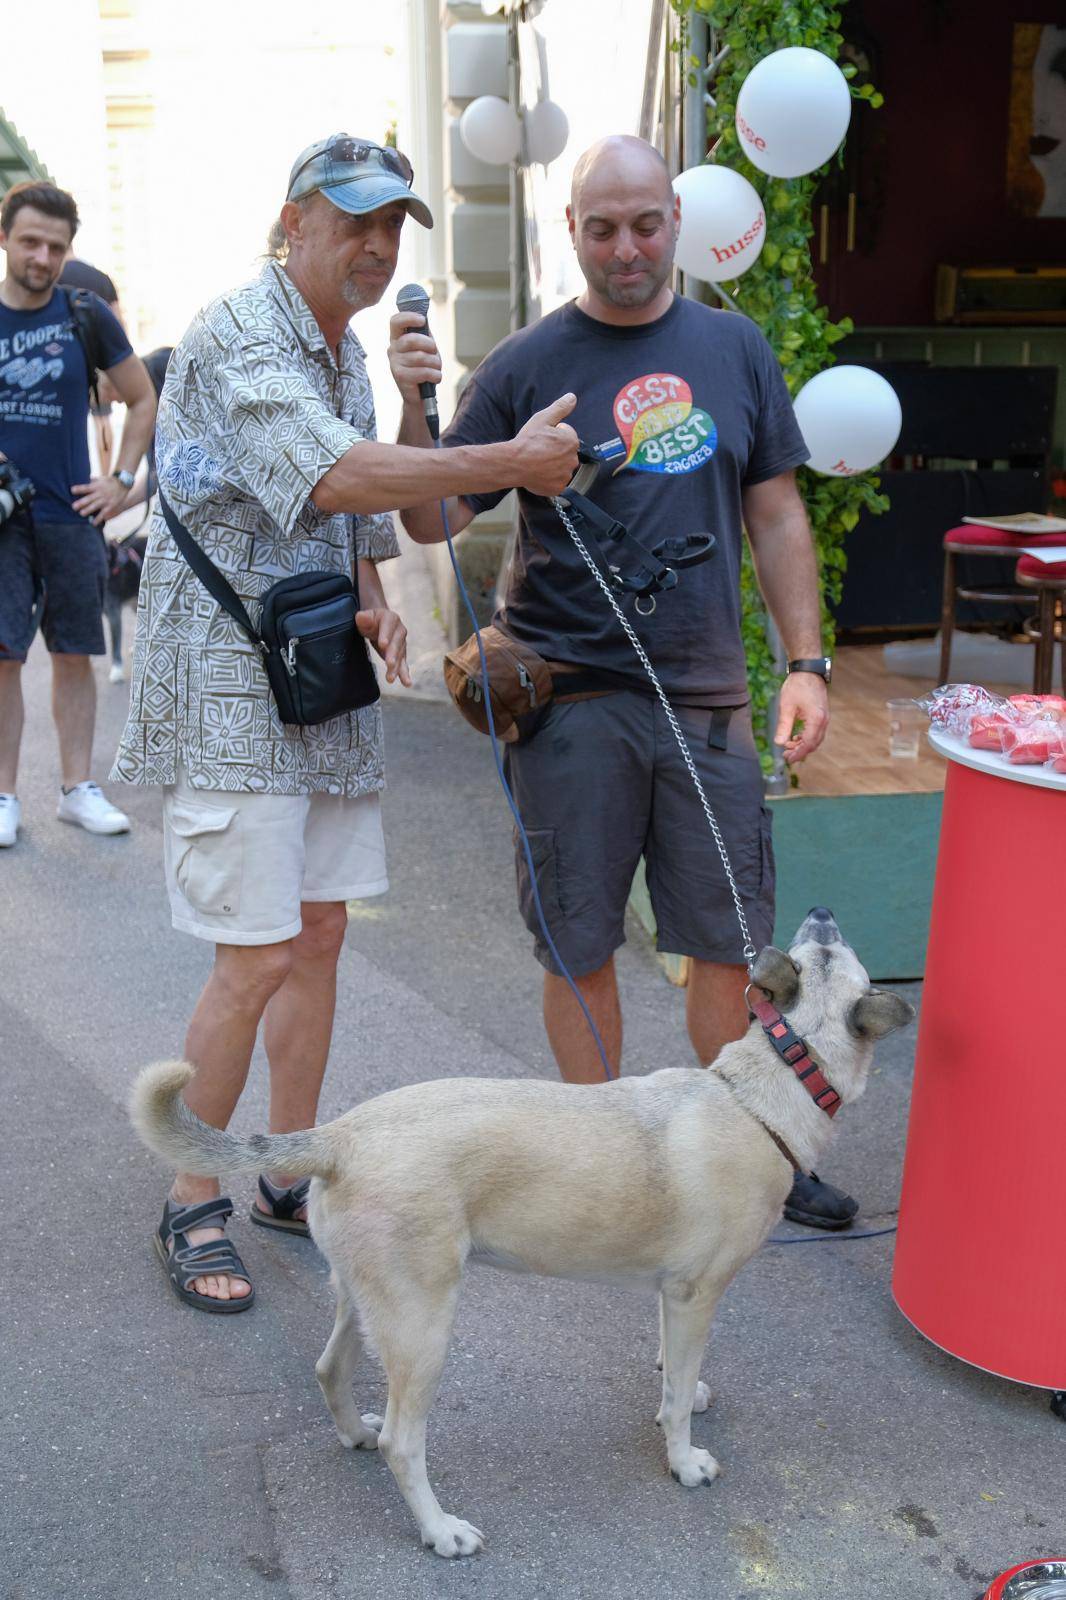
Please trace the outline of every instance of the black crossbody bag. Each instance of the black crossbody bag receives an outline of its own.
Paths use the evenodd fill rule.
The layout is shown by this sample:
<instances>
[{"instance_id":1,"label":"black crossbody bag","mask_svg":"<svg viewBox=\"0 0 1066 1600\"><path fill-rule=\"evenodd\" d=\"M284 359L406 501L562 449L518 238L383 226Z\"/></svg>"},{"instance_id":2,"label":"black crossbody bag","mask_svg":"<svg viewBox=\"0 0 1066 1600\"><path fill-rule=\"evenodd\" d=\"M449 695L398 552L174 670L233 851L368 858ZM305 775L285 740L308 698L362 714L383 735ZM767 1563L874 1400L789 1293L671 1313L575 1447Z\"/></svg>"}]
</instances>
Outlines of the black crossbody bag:
<instances>
[{"instance_id":1,"label":"black crossbody bag","mask_svg":"<svg viewBox=\"0 0 1066 1600\"><path fill-rule=\"evenodd\" d=\"M366 643L354 624L359 595L350 578L338 572L310 571L280 580L263 595L260 631L255 630L243 604L228 581L176 517L160 491L158 501L175 544L202 584L259 649L282 723L311 726L376 702L381 694Z\"/></svg>"}]
</instances>

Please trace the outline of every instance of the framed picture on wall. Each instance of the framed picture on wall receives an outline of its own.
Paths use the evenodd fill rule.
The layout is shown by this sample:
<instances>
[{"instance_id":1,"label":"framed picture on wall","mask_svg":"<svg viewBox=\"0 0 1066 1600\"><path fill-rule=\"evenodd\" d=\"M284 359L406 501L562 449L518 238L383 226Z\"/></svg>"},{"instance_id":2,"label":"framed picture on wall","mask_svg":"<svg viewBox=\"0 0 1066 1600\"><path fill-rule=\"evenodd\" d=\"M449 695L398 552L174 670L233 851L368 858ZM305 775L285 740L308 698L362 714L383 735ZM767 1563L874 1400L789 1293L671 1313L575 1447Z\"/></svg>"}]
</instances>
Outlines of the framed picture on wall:
<instances>
[{"instance_id":1,"label":"framed picture on wall","mask_svg":"<svg viewBox=\"0 0 1066 1600\"><path fill-rule=\"evenodd\" d=\"M1009 209L1028 217L1066 218L1066 27L1037 23L1015 23L1013 30L1012 72L1007 163L1007 194Z\"/></svg>"}]
</instances>

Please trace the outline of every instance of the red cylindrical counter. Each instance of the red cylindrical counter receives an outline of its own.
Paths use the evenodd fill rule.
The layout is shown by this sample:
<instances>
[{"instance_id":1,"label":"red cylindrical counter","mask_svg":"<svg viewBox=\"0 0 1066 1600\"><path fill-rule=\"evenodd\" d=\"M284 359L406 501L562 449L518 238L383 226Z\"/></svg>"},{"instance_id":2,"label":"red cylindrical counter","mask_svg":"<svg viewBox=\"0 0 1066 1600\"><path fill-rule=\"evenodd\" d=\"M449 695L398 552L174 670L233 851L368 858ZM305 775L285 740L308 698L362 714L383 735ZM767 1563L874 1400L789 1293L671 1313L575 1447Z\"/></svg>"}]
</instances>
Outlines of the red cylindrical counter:
<instances>
[{"instance_id":1,"label":"red cylindrical counter","mask_svg":"<svg viewBox=\"0 0 1066 1600\"><path fill-rule=\"evenodd\" d=\"M923 1335L952 1354L999 1376L1050 1389L1066 1389L1066 916L1066 780L1041 767L1010 766L1004 757L974 750L955 737L933 733L930 742L949 762L944 801L895 1256L893 1293L900 1310Z\"/></svg>"}]
</instances>

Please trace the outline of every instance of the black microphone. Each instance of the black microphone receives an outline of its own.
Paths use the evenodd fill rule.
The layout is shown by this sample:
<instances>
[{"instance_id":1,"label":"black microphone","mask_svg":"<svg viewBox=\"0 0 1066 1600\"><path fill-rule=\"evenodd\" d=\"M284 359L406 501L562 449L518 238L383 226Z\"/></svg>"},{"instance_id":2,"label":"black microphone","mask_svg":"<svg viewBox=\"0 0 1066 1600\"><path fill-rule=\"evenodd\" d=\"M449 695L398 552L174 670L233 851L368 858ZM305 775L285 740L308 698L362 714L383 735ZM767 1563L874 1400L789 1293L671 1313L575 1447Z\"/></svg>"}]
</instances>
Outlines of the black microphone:
<instances>
[{"instance_id":1,"label":"black microphone","mask_svg":"<svg viewBox=\"0 0 1066 1600\"><path fill-rule=\"evenodd\" d=\"M429 296L422 286L412 282L400 289L396 299L397 309L402 312L418 313L423 319L423 331L428 334L428 318ZM432 439L436 442L439 438L439 420L435 385L429 382L421 382L419 388L425 419Z\"/></svg>"}]
</instances>

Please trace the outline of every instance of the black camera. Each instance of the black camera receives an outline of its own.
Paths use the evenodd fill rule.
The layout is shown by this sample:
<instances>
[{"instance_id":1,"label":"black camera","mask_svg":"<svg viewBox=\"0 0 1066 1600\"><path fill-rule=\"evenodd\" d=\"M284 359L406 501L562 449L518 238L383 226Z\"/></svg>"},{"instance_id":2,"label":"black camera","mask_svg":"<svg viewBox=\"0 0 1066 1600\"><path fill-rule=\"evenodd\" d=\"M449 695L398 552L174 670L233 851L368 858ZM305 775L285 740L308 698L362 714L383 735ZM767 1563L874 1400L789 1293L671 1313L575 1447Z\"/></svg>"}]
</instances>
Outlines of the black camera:
<instances>
[{"instance_id":1,"label":"black camera","mask_svg":"<svg viewBox=\"0 0 1066 1600\"><path fill-rule=\"evenodd\" d=\"M18 513L27 511L36 491L32 480L25 476L13 462L6 460L0 460L0 528Z\"/></svg>"}]
</instances>

